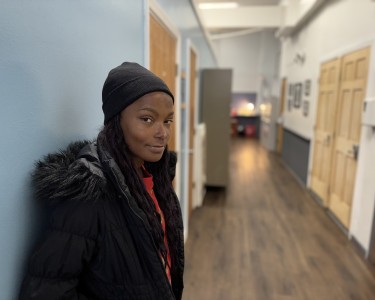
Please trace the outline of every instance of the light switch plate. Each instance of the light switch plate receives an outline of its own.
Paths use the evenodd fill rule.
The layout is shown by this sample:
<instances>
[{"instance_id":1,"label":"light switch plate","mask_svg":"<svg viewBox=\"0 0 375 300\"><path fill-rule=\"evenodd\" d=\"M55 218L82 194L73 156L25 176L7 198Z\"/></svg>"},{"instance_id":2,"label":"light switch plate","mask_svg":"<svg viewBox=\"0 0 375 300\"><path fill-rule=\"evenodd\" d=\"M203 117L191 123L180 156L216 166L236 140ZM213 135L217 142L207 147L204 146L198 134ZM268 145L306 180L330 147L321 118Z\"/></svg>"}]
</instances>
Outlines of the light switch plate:
<instances>
[{"instance_id":1,"label":"light switch plate","mask_svg":"<svg viewBox=\"0 0 375 300\"><path fill-rule=\"evenodd\" d=\"M366 98L364 104L364 108L362 122L363 125L372 126L370 127L375 127L375 98Z\"/></svg>"}]
</instances>

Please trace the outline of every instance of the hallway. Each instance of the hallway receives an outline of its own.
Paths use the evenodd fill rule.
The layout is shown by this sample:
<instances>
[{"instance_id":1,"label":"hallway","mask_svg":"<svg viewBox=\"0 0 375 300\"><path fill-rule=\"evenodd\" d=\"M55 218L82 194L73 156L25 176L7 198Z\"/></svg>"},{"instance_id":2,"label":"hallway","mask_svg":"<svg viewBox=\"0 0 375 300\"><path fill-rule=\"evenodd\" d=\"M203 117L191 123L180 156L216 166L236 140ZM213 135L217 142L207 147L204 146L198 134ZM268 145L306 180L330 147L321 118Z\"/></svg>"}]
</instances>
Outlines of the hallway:
<instances>
[{"instance_id":1,"label":"hallway","mask_svg":"<svg viewBox=\"0 0 375 300\"><path fill-rule=\"evenodd\" d=\"M368 300L375 299L375 274L361 258L347 238L331 220L324 211L299 184L283 165L275 154L267 152L255 139L236 139L232 141L230 160L230 184L226 192L219 189L207 191L203 206L193 211L186 248L185 288L183 300L331 300Z\"/></svg>"}]
</instances>

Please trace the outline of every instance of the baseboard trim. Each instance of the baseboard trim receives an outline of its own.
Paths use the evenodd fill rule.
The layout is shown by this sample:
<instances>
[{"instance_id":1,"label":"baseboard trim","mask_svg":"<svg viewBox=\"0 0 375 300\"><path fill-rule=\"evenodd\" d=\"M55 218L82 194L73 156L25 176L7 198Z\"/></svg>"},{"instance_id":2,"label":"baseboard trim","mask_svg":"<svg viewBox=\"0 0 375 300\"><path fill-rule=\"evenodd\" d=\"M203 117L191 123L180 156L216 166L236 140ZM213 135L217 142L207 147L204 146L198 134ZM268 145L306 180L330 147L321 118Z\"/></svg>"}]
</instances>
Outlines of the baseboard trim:
<instances>
[{"instance_id":1,"label":"baseboard trim","mask_svg":"<svg viewBox=\"0 0 375 300\"><path fill-rule=\"evenodd\" d=\"M308 191L310 195L313 199L321 208L326 209L326 207L323 202L322 200L311 188L307 187L307 191Z\"/></svg>"},{"instance_id":2,"label":"baseboard trim","mask_svg":"<svg viewBox=\"0 0 375 300\"><path fill-rule=\"evenodd\" d=\"M306 189L307 187L306 183L304 182L303 181L295 172L282 158L280 155L279 160L285 169L286 168L289 172L294 178L298 183L300 186Z\"/></svg>"},{"instance_id":3,"label":"baseboard trim","mask_svg":"<svg viewBox=\"0 0 375 300\"><path fill-rule=\"evenodd\" d=\"M363 247L358 241L355 237L356 236L351 236L350 239L350 241L353 246L360 256L364 258L365 260L366 256L366 251Z\"/></svg>"},{"instance_id":4,"label":"baseboard trim","mask_svg":"<svg viewBox=\"0 0 375 300\"><path fill-rule=\"evenodd\" d=\"M335 215L329 208L326 208L326 212L327 214L330 218L339 228L345 235L348 239L349 237L349 235L348 230Z\"/></svg>"},{"instance_id":5,"label":"baseboard trim","mask_svg":"<svg viewBox=\"0 0 375 300\"><path fill-rule=\"evenodd\" d=\"M375 264L372 263L367 257L367 252L354 236L351 236L350 239L350 243L356 253L361 259L366 266L367 266L369 270L375 278Z\"/></svg>"}]
</instances>

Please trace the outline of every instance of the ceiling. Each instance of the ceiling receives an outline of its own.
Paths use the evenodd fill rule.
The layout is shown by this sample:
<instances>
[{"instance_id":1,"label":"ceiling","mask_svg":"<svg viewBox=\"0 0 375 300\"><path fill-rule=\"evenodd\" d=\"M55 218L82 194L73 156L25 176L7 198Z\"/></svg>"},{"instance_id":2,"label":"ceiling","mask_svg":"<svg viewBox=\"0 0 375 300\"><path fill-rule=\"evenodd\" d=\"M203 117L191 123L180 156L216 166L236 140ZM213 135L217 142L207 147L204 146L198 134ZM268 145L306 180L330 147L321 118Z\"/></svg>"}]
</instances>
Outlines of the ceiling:
<instances>
[{"instance_id":1,"label":"ceiling","mask_svg":"<svg viewBox=\"0 0 375 300\"><path fill-rule=\"evenodd\" d=\"M211 12L216 10L203 10L198 8L199 3L218 2L237 2L239 6L235 11L244 11L252 8L265 8L265 9L279 6L280 0L192 0L195 4L199 13L203 26L205 26L211 38L219 37L223 34L238 33L247 33L256 32L260 30L269 29L269 26L265 27L259 25L251 26L253 25L245 26L230 26L225 17L226 13L228 14L232 12L230 9L225 12L225 10L219 10L224 13L224 17L219 17L221 25L213 27L207 26L207 15L211 14ZM276 25L273 29L277 29ZM251 16L248 17L251 18Z\"/></svg>"},{"instance_id":2,"label":"ceiling","mask_svg":"<svg viewBox=\"0 0 375 300\"><path fill-rule=\"evenodd\" d=\"M235 3L236 1L239 5L240 6L261 6L278 5L280 1L281 0L236 0ZM195 3L212 2L231 2L231 0L194 0Z\"/></svg>"}]
</instances>

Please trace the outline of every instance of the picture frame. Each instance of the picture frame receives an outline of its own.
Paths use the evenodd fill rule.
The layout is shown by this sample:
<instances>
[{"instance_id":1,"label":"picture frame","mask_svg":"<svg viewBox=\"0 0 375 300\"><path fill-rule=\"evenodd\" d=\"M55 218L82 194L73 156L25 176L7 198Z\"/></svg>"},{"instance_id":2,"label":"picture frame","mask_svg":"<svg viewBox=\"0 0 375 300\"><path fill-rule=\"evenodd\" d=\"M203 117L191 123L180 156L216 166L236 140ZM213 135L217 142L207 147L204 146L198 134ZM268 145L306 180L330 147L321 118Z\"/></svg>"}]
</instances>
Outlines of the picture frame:
<instances>
[{"instance_id":1,"label":"picture frame","mask_svg":"<svg viewBox=\"0 0 375 300\"><path fill-rule=\"evenodd\" d=\"M303 116L307 117L309 112L309 101L305 100L303 102Z\"/></svg>"},{"instance_id":2,"label":"picture frame","mask_svg":"<svg viewBox=\"0 0 375 300\"><path fill-rule=\"evenodd\" d=\"M294 105L292 105L296 108L300 108L301 104L302 88L302 83L298 83L296 84L295 84L293 89L294 91Z\"/></svg>"},{"instance_id":3,"label":"picture frame","mask_svg":"<svg viewBox=\"0 0 375 300\"><path fill-rule=\"evenodd\" d=\"M289 85L288 91L288 95L291 96L293 95L293 85L291 82Z\"/></svg>"},{"instance_id":4,"label":"picture frame","mask_svg":"<svg viewBox=\"0 0 375 300\"><path fill-rule=\"evenodd\" d=\"M292 98L289 98L287 102L287 107L288 111L292 111L293 106L293 102Z\"/></svg>"},{"instance_id":5,"label":"picture frame","mask_svg":"<svg viewBox=\"0 0 375 300\"><path fill-rule=\"evenodd\" d=\"M305 84L304 88L304 92L305 96L309 96L310 95L311 87L311 80L309 79L305 81L304 86Z\"/></svg>"}]
</instances>

